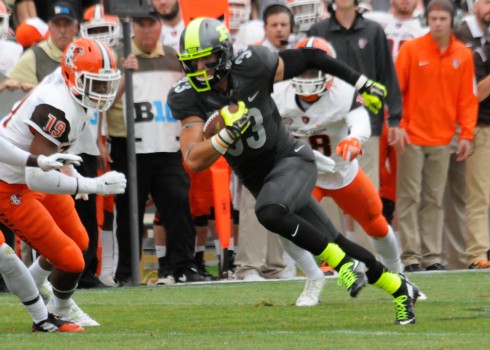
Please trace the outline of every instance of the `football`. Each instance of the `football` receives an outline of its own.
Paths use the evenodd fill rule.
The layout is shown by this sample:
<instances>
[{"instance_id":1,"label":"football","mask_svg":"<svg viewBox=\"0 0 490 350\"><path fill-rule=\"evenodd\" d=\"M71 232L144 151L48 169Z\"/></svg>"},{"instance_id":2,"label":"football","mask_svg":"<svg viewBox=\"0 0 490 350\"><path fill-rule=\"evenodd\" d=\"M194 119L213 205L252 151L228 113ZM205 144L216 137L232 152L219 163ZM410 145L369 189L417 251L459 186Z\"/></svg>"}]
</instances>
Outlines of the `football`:
<instances>
[{"instance_id":1,"label":"football","mask_svg":"<svg viewBox=\"0 0 490 350\"><path fill-rule=\"evenodd\" d=\"M221 130L226 127L225 122L221 114L220 110L218 110L210 116L207 120L203 127L204 139L208 139L219 132ZM234 113L238 110L238 106L234 104L230 104L229 107L230 112Z\"/></svg>"}]
</instances>

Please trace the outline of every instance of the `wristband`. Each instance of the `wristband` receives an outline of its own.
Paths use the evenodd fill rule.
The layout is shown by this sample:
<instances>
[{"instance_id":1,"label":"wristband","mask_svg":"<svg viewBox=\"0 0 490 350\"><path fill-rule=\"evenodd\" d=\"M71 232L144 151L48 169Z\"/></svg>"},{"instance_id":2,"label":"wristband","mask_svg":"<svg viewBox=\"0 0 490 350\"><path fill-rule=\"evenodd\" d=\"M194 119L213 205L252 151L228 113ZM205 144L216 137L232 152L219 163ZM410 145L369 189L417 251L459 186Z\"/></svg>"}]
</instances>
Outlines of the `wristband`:
<instances>
[{"instance_id":1,"label":"wristband","mask_svg":"<svg viewBox=\"0 0 490 350\"><path fill-rule=\"evenodd\" d=\"M355 87L356 91L360 91L364 86L368 80L368 79L365 75L361 75L355 84Z\"/></svg>"},{"instance_id":2,"label":"wristband","mask_svg":"<svg viewBox=\"0 0 490 350\"><path fill-rule=\"evenodd\" d=\"M220 139L218 134L216 135L215 135L211 138L211 142L214 149L218 152L223 155L226 153L229 146L228 146Z\"/></svg>"}]
</instances>

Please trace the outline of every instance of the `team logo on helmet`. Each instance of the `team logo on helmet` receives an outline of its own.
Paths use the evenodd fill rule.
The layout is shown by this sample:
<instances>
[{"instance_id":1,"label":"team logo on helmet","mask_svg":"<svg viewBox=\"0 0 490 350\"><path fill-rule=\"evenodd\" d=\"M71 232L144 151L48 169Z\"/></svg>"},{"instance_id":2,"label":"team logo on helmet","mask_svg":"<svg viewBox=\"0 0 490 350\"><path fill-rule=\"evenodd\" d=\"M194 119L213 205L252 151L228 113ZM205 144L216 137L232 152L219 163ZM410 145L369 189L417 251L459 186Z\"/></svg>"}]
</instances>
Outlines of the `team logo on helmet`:
<instances>
[{"instance_id":1,"label":"team logo on helmet","mask_svg":"<svg viewBox=\"0 0 490 350\"><path fill-rule=\"evenodd\" d=\"M84 54L84 50L80 47L73 44L68 48L68 49L65 55L65 65L72 68L76 68L75 64L74 63L78 58L79 56Z\"/></svg>"}]
</instances>

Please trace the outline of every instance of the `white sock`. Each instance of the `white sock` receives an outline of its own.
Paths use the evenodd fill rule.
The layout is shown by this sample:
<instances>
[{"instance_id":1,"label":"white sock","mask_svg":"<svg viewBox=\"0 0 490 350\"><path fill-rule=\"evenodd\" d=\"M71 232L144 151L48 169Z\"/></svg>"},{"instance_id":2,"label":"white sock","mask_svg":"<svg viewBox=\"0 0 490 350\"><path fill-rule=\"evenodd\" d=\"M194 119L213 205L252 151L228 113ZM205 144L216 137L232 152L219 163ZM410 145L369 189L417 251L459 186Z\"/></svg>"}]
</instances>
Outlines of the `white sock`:
<instances>
[{"instance_id":1,"label":"white sock","mask_svg":"<svg viewBox=\"0 0 490 350\"><path fill-rule=\"evenodd\" d=\"M101 230L100 234L100 238L102 247L102 254L101 269L100 276L109 276L113 277L114 272L115 268L114 267L116 263L114 254L115 254L114 238L114 234L112 230Z\"/></svg>"},{"instance_id":2,"label":"white sock","mask_svg":"<svg viewBox=\"0 0 490 350\"><path fill-rule=\"evenodd\" d=\"M37 258L32 264L29 268L29 271L36 285L36 286L40 286L47 281L47 279L51 272L42 268L39 263L39 258Z\"/></svg>"},{"instance_id":3,"label":"white sock","mask_svg":"<svg viewBox=\"0 0 490 350\"><path fill-rule=\"evenodd\" d=\"M317 264L312 254L296 245L291 241L281 236L278 236L285 250L295 262L297 266L301 269L304 274L306 278L313 280L317 279L324 278L324 274Z\"/></svg>"},{"instance_id":4,"label":"white sock","mask_svg":"<svg viewBox=\"0 0 490 350\"><path fill-rule=\"evenodd\" d=\"M198 245L200 246L195 246L195 253L200 252L204 252L205 250L205 246L203 245Z\"/></svg>"},{"instance_id":5,"label":"white sock","mask_svg":"<svg viewBox=\"0 0 490 350\"><path fill-rule=\"evenodd\" d=\"M51 299L53 303L53 305L57 308L61 308L61 309L70 307L72 303L72 299L71 298L65 299L61 299L54 294L53 295Z\"/></svg>"},{"instance_id":6,"label":"white sock","mask_svg":"<svg viewBox=\"0 0 490 350\"><path fill-rule=\"evenodd\" d=\"M373 247L376 252L379 256L382 262L387 268L393 272L398 273L403 272L403 266L401 262L400 255L396 238L391 227L388 224L388 233L385 237L381 238L376 238L370 237Z\"/></svg>"},{"instance_id":7,"label":"white sock","mask_svg":"<svg viewBox=\"0 0 490 350\"><path fill-rule=\"evenodd\" d=\"M231 236L228 249L231 251L234 251L235 247L234 242L234 238L232 237Z\"/></svg>"},{"instance_id":8,"label":"white sock","mask_svg":"<svg viewBox=\"0 0 490 350\"><path fill-rule=\"evenodd\" d=\"M214 241L214 242L216 254L216 256L220 256L221 254L221 245L219 239L216 239L212 241Z\"/></svg>"},{"instance_id":9,"label":"white sock","mask_svg":"<svg viewBox=\"0 0 490 350\"><path fill-rule=\"evenodd\" d=\"M156 245L155 248L157 258L162 258L166 256L166 245Z\"/></svg>"},{"instance_id":10,"label":"white sock","mask_svg":"<svg viewBox=\"0 0 490 350\"><path fill-rule=\"evenodd\" d=\"M29 271L25 265L17 256L13 250L4 242L0 247L0 271L9 290L19 298L31 316L34 322L37 323L47 319L47 310ZM37 298L37 302L31 302Z\"/></svg>"}]
</instances>

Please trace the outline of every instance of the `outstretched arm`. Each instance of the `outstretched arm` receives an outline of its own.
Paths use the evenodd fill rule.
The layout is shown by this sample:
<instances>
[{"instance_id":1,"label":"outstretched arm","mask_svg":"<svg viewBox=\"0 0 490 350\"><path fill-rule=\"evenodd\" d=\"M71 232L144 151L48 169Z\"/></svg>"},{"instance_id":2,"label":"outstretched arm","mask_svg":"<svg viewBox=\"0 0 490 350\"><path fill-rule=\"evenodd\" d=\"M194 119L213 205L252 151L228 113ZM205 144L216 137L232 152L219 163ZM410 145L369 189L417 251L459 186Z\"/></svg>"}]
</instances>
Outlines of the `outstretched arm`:
<instances>
[{"instance_id":1,"label":"outstretched arm","mask_svg":"<svg viewBox=\"0 0 490 350\"><path fill-rule=\"evenodd\" d=\"M275 81L287 80L297 76L309 69L317 69L329 74L336 76L354 86L364 99L365 106L376 114L383 105L383 100L387 93L385 87L381 84L367 78L367 77L352 69L340 61L328 55L325 51L315 48L300 48L281 51L279 54L279 61L276 72Z\"/></svg>"}]
</instances>

